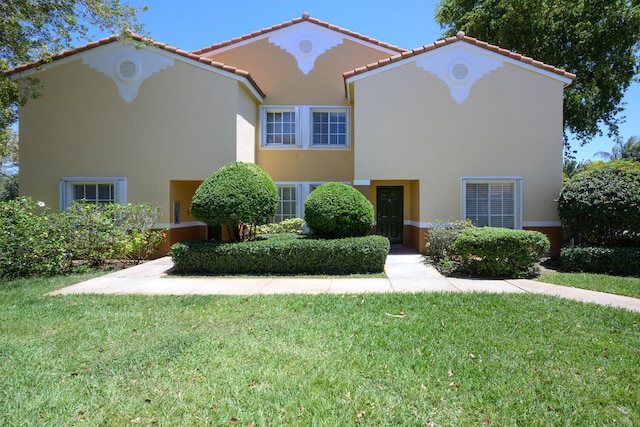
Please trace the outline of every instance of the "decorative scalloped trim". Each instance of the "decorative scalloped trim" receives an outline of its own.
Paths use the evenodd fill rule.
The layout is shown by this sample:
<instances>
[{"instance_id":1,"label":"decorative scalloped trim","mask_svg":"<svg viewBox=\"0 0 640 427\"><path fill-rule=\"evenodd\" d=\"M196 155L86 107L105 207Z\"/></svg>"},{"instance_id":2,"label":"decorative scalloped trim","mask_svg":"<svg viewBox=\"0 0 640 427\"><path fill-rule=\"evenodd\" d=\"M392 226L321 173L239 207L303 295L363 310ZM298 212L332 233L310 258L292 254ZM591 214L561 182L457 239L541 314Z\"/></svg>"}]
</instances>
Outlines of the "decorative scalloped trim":
<instances>
[{"instance_id":1,"label":"decorative scalloped trim","mask_svg":"<svg viewBox=\"0 0 640 427\"><path fill-rule=\"evenodd\" d=\"M327 51L343 43L344 38L333 33L318 28L317 26L304 23L291 28L291 30L269 37L269 42L281 48L293 56L297 61L298 67L306 76L314 67L316 59Z\"/></svg>"},{"instance_id":2,"label":"decorative scalloped trim","mask_svg":"<svg viewBox=\"0 0 640 427\"><path fill-rule=\"evenodd\" d=\"M83 63L96 70L102 73L113 81L117 86L120 95L126 103L130 103L137 97L141 84L148 78L155 73L174 65L174 60L165 56L156 54L144 48L138 49L134 47L118 44L114 44L112 48L106 51L102 50L96 51L96 54L87 56L83 58ZM132 78L123 78L119 75L118 68L124 60L129 60L138 67L135 74Z\"/></svg>"},{"instance_id":3,"label":"decorative scalloped trim","mask_svg":"<svg viewBox=\"0 0 640 427\"><path fill-rule=\"evenodd\" d=\"M417 66L435 75L443 81L449 86L451 97L459 104L463 104L467 98L474 83L490 73L504 65L504 61L475 52L460 43L454 45L449 49L442 49L442 52L435 51L433 55L416 61ZM462 66L466 66L467 74L462 78L455 74L455 69L459 70Z\"/></svg>"}]
</instances>

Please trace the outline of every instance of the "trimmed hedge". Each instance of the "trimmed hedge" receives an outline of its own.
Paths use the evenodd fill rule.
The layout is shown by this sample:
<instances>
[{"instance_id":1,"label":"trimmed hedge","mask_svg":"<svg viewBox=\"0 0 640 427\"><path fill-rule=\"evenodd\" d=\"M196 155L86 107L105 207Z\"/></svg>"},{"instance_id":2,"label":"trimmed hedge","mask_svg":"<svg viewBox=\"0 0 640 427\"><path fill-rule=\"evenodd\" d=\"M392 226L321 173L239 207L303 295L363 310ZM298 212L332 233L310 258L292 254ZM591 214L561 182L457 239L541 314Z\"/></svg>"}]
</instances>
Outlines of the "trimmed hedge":
<instances>
[{"instance_id":1,"label":"trimmed hedge","mask_svg":"<svg viewBox=\"0 0 640 427\"><path fill-rule=\"evenodd\" d=\"M526 277L535 273L535 266L542 255L549 251L550 243L545 234L536 231L514 230L502 228L484 227L463 229L454 244L455 254L460 257L461 264L459 272L482 277Z\"/></svg>"},{"instance_id":2,"label":"trimmed hedge","mask_svg":"<svg viewBox=\"0 0 640 427\"><path fill-rule=\"evenodd\" d=\"M383 272L385 263L390 247L389 240L381 236L373 236L328 240L307 238L290 234L281 234L264 239L237 243L228 243L213 241L192 241L173 244L169 255L173 258L175 274L193 274L222 275L253 274L260 275L328 274L339 275L373 273Z\"/></svg>"},{"instance_id":3,"label":"trimmed hedge","mask_svg":"<svg viewBox=\"0 0 640 427\"><path fill-rule=\"evenodd\" d=\"M355 188L342 183L330 182L321 185L314 190L305 201L305 220L312 233L316 236L330 239L335 238L356 237L365 236L372 230L374 223L374 210L370 201Z\"/></svg>"},{"instance_id":4,"label":"trimmed hedge","mask_svg":"<svg viewBox=\"0 0 640 427\"><path fill-rule=\"evenodd\" d=\"M624 276L640 276L640 247L567 247L562 249L560 256L560 263L562 268L568 271L577 271Z\"/></svg>"}]
</instances>

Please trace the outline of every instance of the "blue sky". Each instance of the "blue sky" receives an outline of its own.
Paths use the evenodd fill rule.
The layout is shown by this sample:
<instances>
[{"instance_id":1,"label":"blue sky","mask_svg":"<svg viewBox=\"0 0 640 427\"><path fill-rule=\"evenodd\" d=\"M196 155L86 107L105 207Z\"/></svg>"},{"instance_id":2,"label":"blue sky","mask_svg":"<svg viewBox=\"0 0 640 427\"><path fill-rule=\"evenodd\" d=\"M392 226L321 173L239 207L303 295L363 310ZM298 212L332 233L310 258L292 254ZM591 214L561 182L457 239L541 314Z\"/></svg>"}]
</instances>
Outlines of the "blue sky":
<instances>
[{"instance_id":1,"label":"blue sky","mask_svg":"<svg viewBox=\"0 0 640 427\"><path fill-rule=\"evenodd\" d=\"M393 1L369 0L248 0L235 1L204 0L128 0L131 5L139 7L148 5L149 9L138 16L154 39L189 51L194 50L299 17L306 11L313 17L391 44L410 49L431 43L441 38L443 30L433 21L437 0L397 0ZM621 126L620 133L624 140L633 135L640 135L640 83L635 83L627 92L624 100L627 104L625 113L626 123ZM614 141L605 136L596 139L584 147L580 147L575 142L571 147L578 150L577 159L598 159L593 155L599 151L610 151ZM105 34L94 34L101 38Z\"/></svg>"}]
</instances>

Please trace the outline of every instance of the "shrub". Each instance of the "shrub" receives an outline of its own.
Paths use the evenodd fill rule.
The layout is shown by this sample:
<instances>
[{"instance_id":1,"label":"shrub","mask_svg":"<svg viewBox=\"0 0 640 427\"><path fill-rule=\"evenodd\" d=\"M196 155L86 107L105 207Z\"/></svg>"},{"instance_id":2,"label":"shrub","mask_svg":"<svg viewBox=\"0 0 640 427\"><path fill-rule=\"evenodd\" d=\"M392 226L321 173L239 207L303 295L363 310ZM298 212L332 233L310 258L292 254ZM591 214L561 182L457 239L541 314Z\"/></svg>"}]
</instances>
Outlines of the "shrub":
<instances>
[{"instance_id":1,"label":"shrub","mask_svg":"<svg viewBox=\"0 0 640 427\"><path fill-rule=\"evenodd\" d=\"M621 161L596 162L589 165L565 184L558 199L558 210L567 238L572 239L576 245L585 246L640 246L640 162Z\"/></svg>"},{"instance_id":2,"label":"shrub","mask_svg":"<svg viewBox=\"0 0 640 427\"><path fill-rule=\"evenodd\" d=\"M65 211L65 218L67 231L68 251L74 260L85 260L96 266L104 265L108 260L132 261L137 263L151 255L165 240L164 233L160 230L151 229L160 217L159 207L146 204L133 205L107 204L100 204L80 202L75 203Z\"/></svg>"},{"instance_id":3,"label":"shrub","mask_svg":"<svg viewBox=\"0 0 640 427\"><path fill-rule=\"evenodd\" d=\"M640 247L568 247L562 249L560 255L560 263L562 268L568 271L581 271L585 272L626 276L640 276Z\"/></svg>"},{"instance_id":4,"label":"shrub","mask_svg":"<svg viewBox=\"0 0 640 427\"><path fill-rule=\"evenodd\" d=\"M475 228L465 228L456 240L454 245L456 255L460 257L461 266L459 271L471 275L486 277L525 277L534 273L534 268L540 257L549 250L550 246L548 238L540 232L487 227Z\"/></svg>"},{"instance_id":5,"label":"shrub","mask_svg":"<svg viewBox=\"0 0 640 427\"><path fill-rule=\"evenodd\" d=\"M181 274L256 274L260 275L271 274L340 274L378 273L384 271L384 266L390 247L388 239L378 236L327 240L306 238L293 234L278 234L267 239L236 243L227 243L212 241L196 241L176 243L172 247L170 253L173 259L175 272Z\"/></svg>"},{"instance_id":6,"label":"shrub","mask_svg":"<svg viewBox=\"0 0 640 427\"><path fill-rule=\"evenodd\" d=\"M446 226L431 228L427 233L427 241L425 255L434 266L440 271L444 273L449 273L455 270L456 266L455 245L455 241L465 228L473 227L472 221L468 220L463 221L457 220L446 222Z\"/></svg>"},{"instance_id":7,"label":"shrub","mask_svg":"<svg viewBox=\"0 0 640 427\"><path fill-rule=\"evenodd\" d=\"M276 234L287 233L302 234L302 231L305 224L304 220L300 218L290 218L277 223L272 223L261 225L256 228L256 234Z\"/></svg>"},{"instance_id":8,"label":"shrub","mask_svg":"<svg viewBox=\"0 0 640 427\"><path fill-rule=\"evenodd\" d=\"M374 216L373 206L362 193L350 186L335 182L331 182L320 185L312 192L305 202L305 220L314 235L324 238L337 238L366 236L371 230L373 226Z\"/></svg>"},{"instance_id":9,"label":"shrub","mask_svg":"<svg viewBox=\"0 0 640 427\"><path fill-rule=\"evenodd\" d=\"M229 232L237 241L244 240L253 234L253 228L257 225L265 224L275 215L279 198L277 188L270 176L258 166L252 163L234 162L226 165L215 172L202 183L196 191L192 199L191 212L196 219L210 226L219 226L226 225L234 228Z\"/></svg>"},{"instance_id":10,"label":"shrub","mask_svg":"<svg viewBox=\"0 0 640 427\"><path fill-rule=\"evenodd\" d=\"M52 212L41 203L27 197L22 197L17 199L5 202L0 202L0 277L12 277L38 275L52 275L60 273L68 266L69 260L63 224L60 213Z\"/></svg>"}]
</instances>

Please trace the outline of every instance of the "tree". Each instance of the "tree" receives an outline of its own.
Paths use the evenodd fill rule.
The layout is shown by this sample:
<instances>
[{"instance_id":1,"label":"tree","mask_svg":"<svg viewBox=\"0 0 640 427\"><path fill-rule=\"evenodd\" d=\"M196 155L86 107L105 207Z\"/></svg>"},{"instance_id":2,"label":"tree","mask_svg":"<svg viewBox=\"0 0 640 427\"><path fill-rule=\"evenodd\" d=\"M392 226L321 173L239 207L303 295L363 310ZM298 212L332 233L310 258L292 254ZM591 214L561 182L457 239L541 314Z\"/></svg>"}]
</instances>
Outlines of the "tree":
<instances>
[{"instance_id":1,"label":"tree","mask_svg":"<svg viewBox=\"0 0 640 427\"><path fill-rule=\"evenodd\" d=\"M4 201L16 198L18 195L18 176L17 172L18 164L18 139L17 134L10 129L0 132L0 141L5 141L0 144L0 201Z\"/></svg>"},{"instance_id":2,"label":"tree","mask_svg":"<svg viewBox=\"0 0 640 427\"><path fill-rule=\"evenodd\" d=\"M468 35L539 60L576 74L576 79L564 92L564 110L565 148L568 148L568 134L572 134L584 145L597 135L601 135L600 125L605 125L610 135L617 135L618 126L624 119L619 115L624 110L622 100L624 93L640 70L640 61L637 54L640 43L640 0L591 0L577 1L555 0L442 0L436 10L435 19L450 37L461 29Z\"/></svg>"},{"instance_id":3,"label":"tree","mask_svg":"<svg viewBox=\"0 0 640 427\"><path fill-rule=\"evenodd\" d=\"M13 67L44 58L50 58L53 54L72 47L75 39L87 39L91 27L121 34L126 38L131 32L142 33L142 26L135 16L140 10L118 0L2 0L0 4L0 132L8 129L17 119L17 108L28 100L38 95L37 80L31 79L19 87L17 83L9 79L3 72ZM0 146L7 143L6 139L0 139ZM0 136L7 136L3 131Z\"/></svg>"},{"instance_id":4,"label":"tree","mask_svg":"<svg viewBox=\"0 0 640 427\"><path fill-rule=\"evenodd\" d=\"M595 154L598 156L609 161L618 159L622 159L636 161L640 161L640 137L636 136L632 136L624 143L622 138L618 136L613 147L611 152L606 152L600 151Z\"/></svg>"},{"instance_id":5,"label":"tree","mask_svg":"<svg viewBox=\"0 0 640 427\"><path fill-rule=\"evenodd\" d=\"M215 172L200 185L193 196L190 210L193 216L198 220L210 226L220 226L225 225L232 228L229 233L237 241L245 240L254 234L255 226L265 224L271 220L276 212L279 200L277 187L269 175L262 169L253 163L233 162L224 166Z\"/></svg>"}]
</instances>

